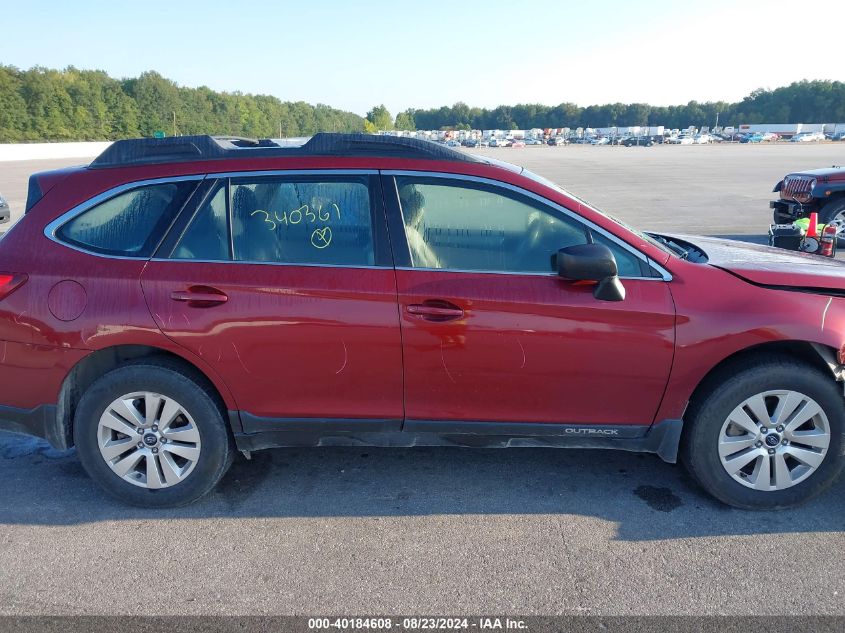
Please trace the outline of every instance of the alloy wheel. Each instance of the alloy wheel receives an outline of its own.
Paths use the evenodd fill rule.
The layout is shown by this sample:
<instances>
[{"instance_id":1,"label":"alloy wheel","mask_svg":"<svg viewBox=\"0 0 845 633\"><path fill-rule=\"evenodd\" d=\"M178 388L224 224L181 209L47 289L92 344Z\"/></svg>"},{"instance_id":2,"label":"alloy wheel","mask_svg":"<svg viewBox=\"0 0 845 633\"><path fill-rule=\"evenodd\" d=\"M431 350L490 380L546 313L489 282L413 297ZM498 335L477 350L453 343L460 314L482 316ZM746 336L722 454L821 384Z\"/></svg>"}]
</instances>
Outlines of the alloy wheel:
<instances>
[{"instance_id":1,"label":"alloy wheel","mask_svg":"<svg viewBox=\"0 0 845 633\"><path fill-rule=\"evenodd\" d=\"M164 395L151 392L133 392L115 399L104 411L99 421L97 432L100 454L114 473L131 484L150 489L158 489L174 486L187 478L197 464L201 450L201 438L198 428L189 413L175 400Z\"/></svg>"},{"instance_id":2,"label":"alloy wheel","mask_svg":"<svg viewBox=\"0 0 845 633\"><path fill-rule=\"evenodd\" d=\"M747 487L762 491L776 491L791 487L810 477L822 464L831 441L830 425L826 415L818 403L807 395L792 390L774 390L757 394L747 399L734 409L723 424L719 435L718 450L721 462L727 473L736 481Z\"/></svg>"},{"instance_id":3,"label":"alloy wheel","mask_svg":"<svg viewBox=\"0 0 845 633\"><path fill-rule=\"evenodd\" d=\"M836 214L829 223L836 227L836 233L838 238L841 239L845 238L845 209Z\"/></svg>"}]
</instances>

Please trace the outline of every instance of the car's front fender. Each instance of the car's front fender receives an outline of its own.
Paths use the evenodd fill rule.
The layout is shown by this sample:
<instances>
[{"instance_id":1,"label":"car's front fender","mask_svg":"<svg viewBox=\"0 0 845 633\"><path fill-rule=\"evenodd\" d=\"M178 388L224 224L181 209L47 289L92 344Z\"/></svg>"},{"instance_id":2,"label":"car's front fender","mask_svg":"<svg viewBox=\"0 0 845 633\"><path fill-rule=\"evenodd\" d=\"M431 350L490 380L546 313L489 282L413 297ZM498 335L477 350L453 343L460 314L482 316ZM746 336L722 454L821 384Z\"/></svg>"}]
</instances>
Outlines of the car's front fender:
<instances>
[{"instance_id":1,"label":"car's front fender","mask_svg":"<svg viewBox=\"0 0 845 633\"><path fill-rule=\"evenodd\" d=\"M802 346L814 355L813 348L830 350L836 363L842 361L837 355L845 343L845 298L796 290L768 288L752 284L730 273L708 265L684 262L670 269L674 278L669 284L676 307L676 339L674 360L665 395L656 416L656 420L681 418L686 407L695 390L710 373L728 359L752 350L784 350Z\"/></svg>"}]
</instances>

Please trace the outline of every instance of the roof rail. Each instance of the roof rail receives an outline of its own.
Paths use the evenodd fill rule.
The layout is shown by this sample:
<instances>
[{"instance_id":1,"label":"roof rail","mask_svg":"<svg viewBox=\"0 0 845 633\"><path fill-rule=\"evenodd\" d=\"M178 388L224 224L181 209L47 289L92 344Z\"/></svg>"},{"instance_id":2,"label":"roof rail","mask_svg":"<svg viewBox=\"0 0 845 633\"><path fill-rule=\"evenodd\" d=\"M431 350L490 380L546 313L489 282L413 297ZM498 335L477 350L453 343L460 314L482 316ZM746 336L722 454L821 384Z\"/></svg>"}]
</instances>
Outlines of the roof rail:
<instances>
[{"instance_id":1,"label":"roof rail","mask_svg":"<svg viewBox=\"0 0 845 633\"><path fill-rule=\"evenodd\" d=\"M240 158L260 158L306 156L366 156L470 162L482 162L478 157L429 141L420 139L379 135L334 133L319 133L309 138L276 140L202 135L175 137L161 139L151 138L117 140L89 164L90 169L169 163Z\"/></svg>"}]
</instances>

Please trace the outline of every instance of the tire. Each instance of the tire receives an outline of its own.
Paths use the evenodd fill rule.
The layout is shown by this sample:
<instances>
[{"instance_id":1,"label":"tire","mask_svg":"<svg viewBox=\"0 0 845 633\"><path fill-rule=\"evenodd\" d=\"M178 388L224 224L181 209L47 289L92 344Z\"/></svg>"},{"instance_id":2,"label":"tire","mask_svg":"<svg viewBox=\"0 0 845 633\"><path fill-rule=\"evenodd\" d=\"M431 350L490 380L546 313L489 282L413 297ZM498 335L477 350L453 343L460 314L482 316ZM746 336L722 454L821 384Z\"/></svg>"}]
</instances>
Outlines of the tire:
<instances>
[{"instance_id":1,"label":"tire","mask_svg":"<svg viewBox=\"0 0 845 633\"><path fill-rule=\"evenodd\" d=\"M795 506L816 497L833 483L843 467L843 434L845 430L845 407L840 386L829 376L811 366L791 359L772 356L759 356L753 364L731 365L710 379L691 403L681 447L681 458L693 478L710 494L726 504L743 509L771 510ZM740 405L765 394L763 413L770 414L769 423L772 427L766 435L753 436L730 420L742 420L743 411L755 430L753 408L739 410ZM789 409L788 398L805 398L794 410L792 417L796 425L806 411L815 411L811 404L817 404L821 412L807 422L791 429L793 422L786 416L786 426L772 424L779 403L785 402L784 409ZM829 432L829 443L826 448L814 448L802 442L821 442L825 427ZM728 474L749 458L753 458L743 470ZM820 462L812 469L794 456L811 463ZM720 451L735 453L722 457ZM784 473L783 466L795 469Z\"/></svg>"},{"instance_id":2,"label":"tire","mask_svg":"<svg viewBox=\"0 0 845 633\"><path fill-rule=\"evenodd\" d=\"M838 215L842 215L836 222L841 225L837 230L837 246L845 246L845 197L841 197L829 202L820 209L819 216L819 222L822 224L827 224L832 222L836 219Z\"/></svg>"},{"instance_id":3,"label":"tire","mask_svg":"<svg viewBox=\"0 0 845 633\"><path fill-rule=\"evenodd\" d=\"M176 507L193 502L212 490L229 468L234 456L233 440L224 420L224 406L198 375L177 363L164 359L144 358L110 371L94 382L84 393L76 410L73 433L79 459L87 472L104 490L117 499L131 505L152 508ZM147 409L156 413L147 416Z\"/></svg>"}]
</instances>

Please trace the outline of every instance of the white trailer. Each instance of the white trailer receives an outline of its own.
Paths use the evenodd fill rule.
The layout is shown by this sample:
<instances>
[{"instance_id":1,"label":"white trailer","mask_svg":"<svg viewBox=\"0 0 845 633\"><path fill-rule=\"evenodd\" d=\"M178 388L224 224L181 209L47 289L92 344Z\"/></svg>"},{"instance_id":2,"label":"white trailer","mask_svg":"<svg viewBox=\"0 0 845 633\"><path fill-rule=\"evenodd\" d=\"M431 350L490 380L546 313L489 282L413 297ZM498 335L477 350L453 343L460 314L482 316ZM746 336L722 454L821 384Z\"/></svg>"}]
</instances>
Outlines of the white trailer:
<instances>
[{"instance_id":1,"label":"white trailer","mask_svg":"<svg viewBox=\"0 0 845 633\"><path fill-rule=\"evenodd\" d=\"M815 124L802 124L800 132L805 133L809 132L811 133L815 132L824 133L826 124L822 123Z\"/></svg>"},{"instance_id":2,"label":"white trailer","mask_svg":"<svg viewBox=\"0 0 845 633\"><path fill-rule=\"evenodd\" d=\"M799 123L795 124L763 123L765 124L743 124L738 127L737 132L742 134L767 133L775 133L781 136L789 137L797 134L803 132L821 131L822 130L810 129L808 125Z\"/></svg>"},{"instance_id":3,"label":"white trailer","mask_svg":"<svg viewBox=\"0 0 845 633\"><path fill-rule=\"evenodd\" d=\"M664 133L664 126L617 126L615 127L595 128L594 132L601 136L617 137L638 136L662 136Z\"/></svg>"}]
</instances>

